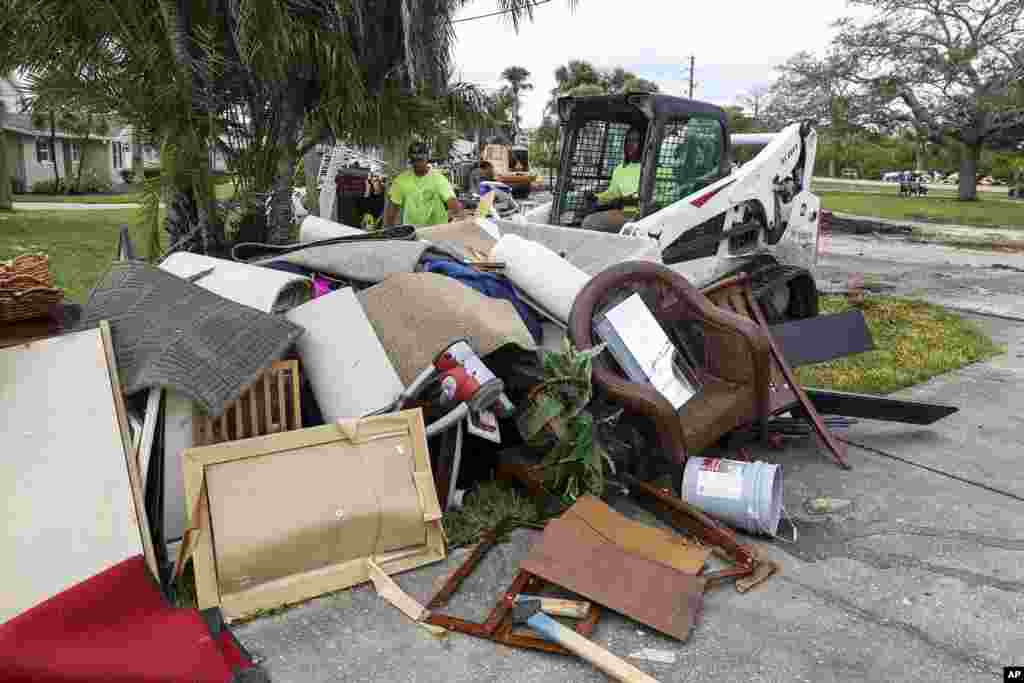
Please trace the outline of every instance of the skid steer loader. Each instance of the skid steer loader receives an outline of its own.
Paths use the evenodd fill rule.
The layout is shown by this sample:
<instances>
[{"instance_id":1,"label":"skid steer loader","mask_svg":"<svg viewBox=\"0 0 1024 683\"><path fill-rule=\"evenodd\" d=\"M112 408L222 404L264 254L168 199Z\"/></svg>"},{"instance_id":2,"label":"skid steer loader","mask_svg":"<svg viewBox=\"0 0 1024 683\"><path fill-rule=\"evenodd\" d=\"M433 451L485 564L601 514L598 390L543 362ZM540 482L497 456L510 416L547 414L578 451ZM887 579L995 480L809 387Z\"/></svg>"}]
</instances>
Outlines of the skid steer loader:
<instances>
[{"instance_id":1,"label":"skid steer loader","mask_svg":"<svg viewBox=\"0 0 1024 683\"><path fill-rule=\"evenodd\" d=\"M589 213L609 207L592 206L593 195L607 189L614 170L623 160L623 142L629 128L638 127L645 133L638 194L619 202L635 206L632 220L621 229L621 234L658 242L663 262L700 287L745 270L755 281L757 297L772 323L818 315L817 289L811 272L818 255L820 200L809 191L816 151L816 132L807 124L794 124L775 134L730 135L726 112L713 104L657 94L559 98L558 105L563 140L559 172L552 202L524 215L526 222L579 228ZM736 144L764 146L754 158L736 169L731 151Z\"/></svg>"}]
</instances>

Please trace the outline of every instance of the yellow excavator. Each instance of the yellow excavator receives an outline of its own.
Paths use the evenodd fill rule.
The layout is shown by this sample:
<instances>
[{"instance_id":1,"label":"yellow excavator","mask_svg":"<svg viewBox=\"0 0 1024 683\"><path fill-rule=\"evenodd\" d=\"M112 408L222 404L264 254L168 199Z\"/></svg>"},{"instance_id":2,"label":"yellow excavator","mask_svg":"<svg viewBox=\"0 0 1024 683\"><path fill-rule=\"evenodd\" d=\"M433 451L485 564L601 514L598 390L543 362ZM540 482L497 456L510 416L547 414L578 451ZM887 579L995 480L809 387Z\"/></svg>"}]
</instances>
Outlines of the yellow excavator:
<instances>
[{"instance_id":1,"label":"yellow excavator","mask_svg":"<svg viewBox=\"0 0 1024 683\"><path fill-rule=\"evenodd\" d=\"M528 148L524 145L486 144L481 155L481 160L490 162L494 170L494 180L509 186L513 197L520 199L527 198L538 175L530 172Z\"/></svg>"}]
</instances>

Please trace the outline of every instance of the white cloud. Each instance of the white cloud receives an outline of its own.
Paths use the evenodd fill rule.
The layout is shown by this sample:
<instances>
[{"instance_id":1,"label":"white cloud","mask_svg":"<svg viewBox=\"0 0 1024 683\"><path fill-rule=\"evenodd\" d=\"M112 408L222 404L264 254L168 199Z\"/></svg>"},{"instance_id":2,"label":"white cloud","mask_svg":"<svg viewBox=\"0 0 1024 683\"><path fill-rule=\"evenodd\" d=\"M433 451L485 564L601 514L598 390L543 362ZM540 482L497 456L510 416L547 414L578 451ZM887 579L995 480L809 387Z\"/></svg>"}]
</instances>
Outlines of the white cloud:
<instances>
[{"instance_id":1,"label":"white cloud","mask_svg":"<svg viewBox=\"0 0 1024 683\"><path fill-rule=\"evenodd\" d=\"M798 3L776 3L747 0L696 3L664 0L579 0L575 12L568 10L568 0L555 0L534 9L534 22L523 22L517 35L506 16L456 23L456 62L460 78L488 88L501 87L500 72L507 66L518 65L530 70L535 90L524 97L522 117L524 126L537 126L554 83L553 70L572 59L584 59L600 67L621 66L658 83L665 93L686 95L689 55L696 55L694 98L722 105L735 103L737 97L752 86L773 80L773 67L800 50L822 50L832 36L831 22L853 13L842 0L820 0ZM495 11L495 0L475 0L458 15L459 19Z\"/></svg>"}]
</instances>

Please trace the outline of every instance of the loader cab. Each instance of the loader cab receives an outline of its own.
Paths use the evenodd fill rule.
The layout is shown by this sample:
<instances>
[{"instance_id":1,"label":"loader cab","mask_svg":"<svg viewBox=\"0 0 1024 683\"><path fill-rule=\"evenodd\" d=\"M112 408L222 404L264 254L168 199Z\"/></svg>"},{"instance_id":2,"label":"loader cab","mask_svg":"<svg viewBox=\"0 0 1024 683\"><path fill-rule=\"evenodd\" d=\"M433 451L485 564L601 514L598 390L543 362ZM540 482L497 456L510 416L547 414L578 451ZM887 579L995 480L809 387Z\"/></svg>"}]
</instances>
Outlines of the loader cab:
<instances>
[{"instance_id":1,"label":"loader cab","mask_svg":"<svg viewBox=\"0 0 1024 683\"><path fill-rule=\"evenodd\" d=\"M607 190L614 170L623 160L623 145L627 131L634 125L643 131L644 139L638 195L640 216L647 216L694 193L730 173L729 139L725 111L713 105L670 96L651 94L582 97L563 97L558 100L558 113L563 132L560 170L548 222L554 225L578 227L585 217L587 192L599 193Z\"/></svg>"}]
</instances>

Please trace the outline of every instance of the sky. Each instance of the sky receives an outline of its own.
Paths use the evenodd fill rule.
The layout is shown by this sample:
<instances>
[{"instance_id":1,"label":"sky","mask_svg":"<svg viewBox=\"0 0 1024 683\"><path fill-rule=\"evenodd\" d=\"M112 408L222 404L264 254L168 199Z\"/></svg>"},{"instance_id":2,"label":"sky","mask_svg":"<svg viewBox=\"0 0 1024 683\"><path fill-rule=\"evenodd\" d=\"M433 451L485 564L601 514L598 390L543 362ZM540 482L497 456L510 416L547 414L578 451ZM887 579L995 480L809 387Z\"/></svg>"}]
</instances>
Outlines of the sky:
<instances>
[{"instance_id":1,"label":"sky","mask_svg":"<svg viewBox=\"0 0 1024 683\"><path fill-rule=\"evenodd\" d=\"M754 86L770 83L775 77L774 67L799 50L821 51L833 35L831 25L836 19L853 14L844 0L807 0L797 3L748 0L717 1L669 0L578 0L575 10L570 10L569 0L552 0L535 8L533 22L523 22L517 35L507 17L499 16L456 23L456 77L491 90L501 86L500 71L514 64L530 70L535 90L524 94L521 113L523 127L539 126L550 91L555 85L553 70L573 59L584 59L601 68L620 66L658 84L664 94L687 96L690 55L695 56L695 99L722 105L737 104L740 96ZM460 20L496 11L495 0L474 0L455 17Z\"/></svg>"}]
</instances>

